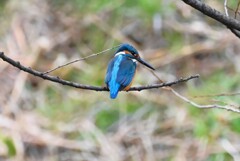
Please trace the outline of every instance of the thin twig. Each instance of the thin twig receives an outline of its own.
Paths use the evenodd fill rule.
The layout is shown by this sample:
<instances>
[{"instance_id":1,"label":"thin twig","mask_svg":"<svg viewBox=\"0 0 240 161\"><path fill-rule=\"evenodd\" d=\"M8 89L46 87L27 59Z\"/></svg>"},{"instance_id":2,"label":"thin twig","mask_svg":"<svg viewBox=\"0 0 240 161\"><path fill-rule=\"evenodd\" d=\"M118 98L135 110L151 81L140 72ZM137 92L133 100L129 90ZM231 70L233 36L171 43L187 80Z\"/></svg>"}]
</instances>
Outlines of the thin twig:
<instances>
[{"instance_id":1,"label":"thin twig","mask_svg":"<svg viewBox=\"0 0 240 161\"><path fill-rule=\"evenodd\" d=\"M232 157L234 161L239 161L240 159L240 154L238 149L226 138L222 138L220 141L220 145L225 149L227 153L229 153Z\"/></svg>"},{"instance_id":2,"label":"thin twig","mask_svg":"<svg viewBox=\"0 0 240 161\"><path fill-rule=\"evenodd\" d=\"M217 104L201 105L194 102L183 96L171 88L171 91L177 96L186 102L190 104L195 107L203 109L215 108L219 109L223 109L234 112L239 113L240 113L240 109L238 109L228 105L224 106L219 105Z\"/></svg>"},{"instance_id":3,"label":"thin twig","mask_svg":"<svg viewBox=\"0 0 240 161\"><path fill-rule=\"evenodd\" d=\"M232 96L236 96L240 95L240 92L235 92L237 93L222 93L218 94L204 95L193 96L193 98L200 98L213 97L219 97Z\"/></svg>"},{"instance_id":4,"label":"thin twig","mask_svg":"<svg viewBox=\"0 0 240 161\"><path fill-rule=\"evenodd\" d=\"M5 53L1 52L0 53L0 58L5 61L19 69L26 72L38 77L54 82L64 85L67 85L73 87L87 90L102 91L108 91L110 90L106 87L101 87L86 85L80 84L73 82L64 80L57 77L46 74L43 73L24 66L19 63L21 62L17 62L10 58L3 54ZM163 87L175 85L176 84L185 82L189 80L199 78L199 75L195 75L185 78L181 78L178 80L171 82L162 83L158 84L144 86L134 87L131 88L127 91L138 91L150 89Z\"/></svg>"},{"instance_id":5,"label":"thin twig","mask_svg":"<svg viewBox=\"0 0 240 161\"><path fill-rule=\"evenodd\" d=\"M239 105L236 105L231 103L227 103L227 102L215 99L213 99L210 101L223 104L234 108L239 109L240 108Z\"/></svg>"},{"instance_id":6,"label":"thin twig","mask_svg":"<svg viewBox=\"0 0 240 161\"><path fill-rule=\"evenodd\" d=\"M236 15L240 15L240 12L231 8L232 7L227 6L228 10L235 12ZM240 4L240 1L239 2Z\"/></svg>"},{"instance_id":7,"label":"thin twig","mask_svg":"<svg viewBox=\"0 0 240 161\"><path fill-rule=\"evenodd\" d=\"M240 4L240 0L238 2L237 9L235 11L235 16L234 16L236 20L238 12Z\"/></svg>"},{"instance_id":8,"label":"thin twig","mask_svg":"<svg viewBox=\"0 0 240 161\"><path fill-rule=\"evenodd\" d=\"M240 38L240 32L239 31L228 26L227 26L233 34L239 38ZM224 8L226 16L229 17L228 10L228 5L227 7L228 0L224 0ZM235 20L236 18L236 14L237 16L239 6L240 4L240 0L239 0L237 8L235 11Z\"/></svg>"},{"instance_id":9,"label":"thin twig","mask_svg":"<svg viewBox=\"0 0 240 161\"><path fill-rule=\"evenodd\" d=\"M240 109L238 108L233 108L237 106L228 105L224 106L223 106L215 104L205 105L200 105L183 96L176 91L172 88L169 86L165 87L167 88L163 88L165 89L169 91L169 90L175 95L181 99L195 107L200 108L207 108L205 109L212 108L224 109L226 110L238 113L240 113ZM162 81L154 71L151 71L152 75L153 74L161 83Z\"/></svg>"},{"instance_id":10,"label":"thin twig","mask_svg":"<svg viewBox=\"0 0 240 161\"><path fill-rule=\"evenodd\" d=\"M227 6L228 0L224 0L224 8L226 16L229 17Z\"/></svg>"},{"instance_id":11,"label":"thin twig","mask_svg":"<svg viewBox=\"0 0 240 161\"><path fill-rule=\"evenodd\" d=\"M57 67L48 71L44 72L43 73L43 74L47 74L58 69L74 63L87 59L91 57L93 57L99 55L103 53L107 53L106 52L116 48L120 46L120 45L116 46L115 46L111 48L105 50L94 54L92 54L83 58L77 59L67 63L63 65Z\"/></svg>"}]
</instances>

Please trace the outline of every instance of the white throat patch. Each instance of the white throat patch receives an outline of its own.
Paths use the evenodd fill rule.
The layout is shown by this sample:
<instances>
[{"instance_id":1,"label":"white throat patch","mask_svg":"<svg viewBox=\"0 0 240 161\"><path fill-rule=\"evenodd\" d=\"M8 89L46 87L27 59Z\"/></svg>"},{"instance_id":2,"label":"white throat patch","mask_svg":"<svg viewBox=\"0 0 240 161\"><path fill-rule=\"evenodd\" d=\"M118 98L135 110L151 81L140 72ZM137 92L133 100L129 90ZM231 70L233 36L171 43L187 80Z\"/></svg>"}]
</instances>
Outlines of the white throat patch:
<instances>
[{"instance_id":1,"label":"white throat patch","mask_svg":"<svg viewBox=\"0 0 240 161\"><path fill-rule=\"evenodd\" d=\"M114 57L115 57L119 55L124 55L126 53L124 52L120 52L116 53Z\"/></svg>"},{"instance_id":2,"label":"white throat patch","mask_svg":"<svg viewBox=\"0 0 240 161\"><path fill-rule=\"evenodd\" d=\"M116 53L114 57L121 55L125 55L125 51L124 53L123 51L121 52ZM134 62L137 62L137 60L135 59L130 59Z\"/></svg>"}]
</instances>

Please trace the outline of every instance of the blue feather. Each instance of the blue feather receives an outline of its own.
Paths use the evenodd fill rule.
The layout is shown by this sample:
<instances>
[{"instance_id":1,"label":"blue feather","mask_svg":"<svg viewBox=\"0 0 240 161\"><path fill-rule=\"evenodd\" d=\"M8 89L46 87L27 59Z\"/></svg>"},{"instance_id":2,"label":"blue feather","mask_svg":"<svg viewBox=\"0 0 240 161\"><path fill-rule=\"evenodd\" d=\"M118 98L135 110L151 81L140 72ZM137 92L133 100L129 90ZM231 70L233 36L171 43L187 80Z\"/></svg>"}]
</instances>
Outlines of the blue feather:
<instances>
[{"instance_id":1,"label":"blue feather","mask_svg":"<svg viewBox=\"0 0 240 161\"><path fill-rule=\"evenodd\" d=\"M108 74L107 73L107 79L106 80L110 90L110 96L113 100L114 99L117 97L120 87L120 85L117 81L117 77L121 61L122 61L123 56L122 55L118 55L120 56L115 57L113 61L115 63L111 64L110 63L109 69L110 67ZM111 74L111 76L109 76L108 75L109 74ZM108 78L110 77L110 79Z\"/></svg>"},{"instance_id":2,"label":"blue feather","mask_svg":"<svg viewBox=\"0 0 240 161\"><path fill-rule=\"evenodd\" d=\"M116 55L110 62L108 66L107 73L106 72L105 82L110 91L110 96L113 100L114 99L117 97L119 91L124 89L126 87L132 82L136 69L136 62L134 62L127 56L129 55L121 54L120 55Z\"/></svg>"},{"instance_id":3,"label":"blue feather","mask_svg":"<svg viewBox=\"0 0 240 161\"><path fill-rule=\"evenodd\" d=\"M106 73L105 82L105 84L109 85L108 84L109 80L110 81L113 68L114 64L114 59L113 59L109 62L107 71Z\"/></svg>"},{"instance_id":4,"label":"blue feather","mask_svg":"<svg viewBox=\"0 0 240 161\"><path fill-rule=\"evenodd\" d=\"M136 70L136 63L134 62L130 59L126 57L124 57L124 59L122 61L120 65L120 69L118 73L117 80L118 83L121 84L121 90L128 86L132 81Z\"/></svg>"}]
</instances>

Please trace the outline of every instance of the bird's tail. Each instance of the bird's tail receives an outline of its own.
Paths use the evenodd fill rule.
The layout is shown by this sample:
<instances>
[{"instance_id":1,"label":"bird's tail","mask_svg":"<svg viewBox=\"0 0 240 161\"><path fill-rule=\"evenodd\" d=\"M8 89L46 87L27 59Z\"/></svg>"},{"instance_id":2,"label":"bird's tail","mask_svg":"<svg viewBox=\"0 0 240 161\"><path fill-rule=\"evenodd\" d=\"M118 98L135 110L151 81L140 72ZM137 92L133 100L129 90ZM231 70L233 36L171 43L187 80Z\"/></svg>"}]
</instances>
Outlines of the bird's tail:
<instances>
[{"instance_id":1,"label":"bird's tail","mask_svg":"<svg viewBox=\"0 0 240 161\"><path fill-rule=\"evenodd\" d=\"M117 97L118 93L118 91L114 93L113 94L111 91L110 96L111 99L115 99Z\"/></svg>"},{"instance_id":2,"label":"bird's tail","mask_svg":"<svg viewBox=\"0 0 240 161\"><path fill-rule=\"evenodd\" d=\"M111 99L115 99L117 96L119 91L120 85L118 84L116 84L112 87L110 87L110 97Z\"/></svg>"}]
</instances>

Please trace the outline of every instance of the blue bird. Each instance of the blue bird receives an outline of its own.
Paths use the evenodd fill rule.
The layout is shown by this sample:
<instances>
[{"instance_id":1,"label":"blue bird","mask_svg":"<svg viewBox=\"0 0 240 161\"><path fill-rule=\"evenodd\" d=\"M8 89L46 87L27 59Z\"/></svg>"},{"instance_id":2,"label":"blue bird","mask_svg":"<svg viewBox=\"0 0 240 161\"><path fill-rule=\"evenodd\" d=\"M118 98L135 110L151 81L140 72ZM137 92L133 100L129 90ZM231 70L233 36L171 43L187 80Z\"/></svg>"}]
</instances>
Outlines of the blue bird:
<instances>
[{"instance_id":1,"label":"blue bird","mask_svg":"<svg viewBox=\"0 0 240 161\"><path fill-rule=\"evenodd\" d=\"M136 70L137 65L137 61L153 70L155 69L149 64L142 59L140 57L138 52L134 47L129 44L126 44L126 43L121 45L115 53L115 55L113 59L109 62L107 71L106 73L105 82L107 86L110 91L110 98L115 99L117 96L119 91L124 90L129 90L131 86Z\"/></svg>"}]
</instances>

